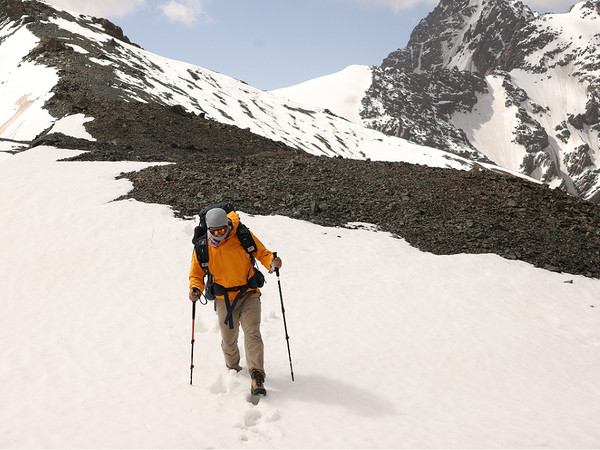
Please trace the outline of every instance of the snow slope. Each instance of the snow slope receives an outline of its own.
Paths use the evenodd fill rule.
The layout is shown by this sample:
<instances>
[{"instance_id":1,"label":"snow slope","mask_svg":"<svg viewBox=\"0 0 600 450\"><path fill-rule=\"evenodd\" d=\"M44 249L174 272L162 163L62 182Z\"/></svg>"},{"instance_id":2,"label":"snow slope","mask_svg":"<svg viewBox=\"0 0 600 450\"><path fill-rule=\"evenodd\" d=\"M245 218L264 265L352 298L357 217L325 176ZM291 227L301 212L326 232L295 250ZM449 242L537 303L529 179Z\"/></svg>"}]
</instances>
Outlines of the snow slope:
<instances>
[{"instance_id":1,"label":"snow slope","mask_svg":"<svg viewBox=\"0 0 600 450\"><path fill-rule=\"evenodd\" d=\"M501 79L491 75L486 77L487 89L485 94L477 93L477 102L471 112L457 112L453 115L452 122L456 127L464 130L470 142L491 160L497 164L514 172L518 172L526 154L525 148L521 145L514 142L513 137L513 132L518 123L515 114L517 110L517 106L505 107L506 95ZM505 110L506 114L500 114L496 112Z\"/></svg>"},{"instance_id":2,"label":"snow slope","mask_svg":"<svg viewBox=\"0 0 600 450\"><path fill-rule=\"evenodd\" d=\"M112 201L132 188L128 180L114 178L121 172L139 169L148 164L127 162L62 162L57 160L78 153L42 146L4 158L0 164L0 209L11 212L0 217L0 292L2 297L0 372L0 445L5 448L396 448L408 447L483 448L591 448L600 446L600 303L600 281L546 271L493 255L436 256L413 249L405 241L355 223L354 229L324 227L283 217L241 217L266 245L284 258L281 280L296 381L291 381L276 278L271 274L263 291L263 337L265 342L268 396L255 405L246 400L250 382L248 373L228 374L222 359L218 326L212 306L199 307L197 315L194 385L189 384L191 306L186 294L194 221L175 219L169 207L132 201Z\"/></svg>"},{"instance_id":3,"label":"snow slope","mask_svg":"<svg viewBox=\"0 0 600 450\"><path fill-rule=\"evenodd\" d=\"M362 120L360 116L361 102L371 84L371 66L352 65L339 72L307 81L291 87L274 90L269 92L289 99L307 107L317 107L330 110L334 113L358 125L362 125Z\"/></svg>"},{"instance_id":4,"label":"snow slope","mask_svg":"<svg viewBox=\"0 0 600 450\"><path fill-rule=\"evenodd\" d=\"M0 38L0 96L2 100L0 108L0 144L6 139L25 141L31 140L41 131L48 127L54 120L50 114L42 108L45 102L54 95L50 91L58 81L58 75L55 69L22 60L39 41L27 28L13 28L10 23L0 23Z\"/></svg>"}]
</instances>

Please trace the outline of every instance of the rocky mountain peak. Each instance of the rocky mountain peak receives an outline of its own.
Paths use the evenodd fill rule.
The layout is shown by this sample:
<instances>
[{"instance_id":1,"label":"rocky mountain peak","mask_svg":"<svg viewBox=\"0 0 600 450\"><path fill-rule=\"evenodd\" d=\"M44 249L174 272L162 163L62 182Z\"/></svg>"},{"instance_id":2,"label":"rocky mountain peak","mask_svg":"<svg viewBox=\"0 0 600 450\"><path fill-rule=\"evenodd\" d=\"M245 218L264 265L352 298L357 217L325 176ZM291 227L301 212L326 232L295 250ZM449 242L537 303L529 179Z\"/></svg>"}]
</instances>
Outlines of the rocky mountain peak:
<instances>
[{"instance_id":1,"label":"rocky mountain peak","mask_svg":"<svg viewBox=\"0 0 600 450\"><path fill-rule=\"evenodd\" d=\"M600 155L598 145L600 128L600 2L583 0L564 13L537 14L518 0L441 0L437 7L415 28L407 46L392 53L373 72L373 82L363 102L362 119L370 127L391 135L399 130L408 139L422 144L422 136L427 136L431 145L464 155L465 149L471 149L470 157L482 161L481 153L495 163L600 204ZM407 80L420 78L429 86L417 95ZM449 84L447 76L438 76L443 71L454 71ZM488 138L496 135L503 137L493 141Z\"/></svg>"},{"instance_id":2,"label":"rocky mountain peak","mask_svg":"<svg viewBox=\"0 0 600 450\"><path fill-rule=\"evenodd\" d=\"M591 0L590 1L586 1L573 5L573 6L570 11L574 9L585 10L589 10L588 13L595 13L600 16L600 2Z\"/></svg>"},{"instance_id":3,"label":"rocky mountain peak","mask_svg":"<svg viewBox=\"0 0 600 450\"><path fill-rule=\"evenodd\" d=\"M418 73L453 68L484 74L493 69L504 50L509 46L515 32L523 28L527 21L535 16L533 12L519 0L442 0L434 10L414 28L407 46L391 53L383 62L382 66L406 70Z\"/></svg>"},{"instance_id":4,"label":"rocky mountain peak","mask_svg":"<svg viewBox=\"0 0 600 450\"><path fill-rule=\"evenodd\" d=\"M47 3L40 1L0 0L0 20L6 18L17 24L29 24L53 17L58 17L63 16L68 20L72 20L75 18L67 13L56 9ZM90 22L101 26L105 33L117 40L139 47L138 45L130 41L128 37L124 35L122 28L105 18L89 17Z\"/></svg>"}]
</instances>

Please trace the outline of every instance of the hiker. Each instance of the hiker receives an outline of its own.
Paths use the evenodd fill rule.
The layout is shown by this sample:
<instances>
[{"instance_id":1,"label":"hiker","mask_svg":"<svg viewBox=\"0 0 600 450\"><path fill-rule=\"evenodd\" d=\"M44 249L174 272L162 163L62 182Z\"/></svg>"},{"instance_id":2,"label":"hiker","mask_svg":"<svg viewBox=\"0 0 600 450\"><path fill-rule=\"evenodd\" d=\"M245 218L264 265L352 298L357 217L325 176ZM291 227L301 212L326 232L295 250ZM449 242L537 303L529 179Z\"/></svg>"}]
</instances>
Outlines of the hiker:
<instances>
[{"instance_id":1,"label":"hiker","mask_svg":"<svg viewBox=\"0 0 600 450\"><path fill-rule=\"evenodd\" d=\"M189 299L194 302L198 300L203 291L208 299L214 299L221 332L222 341L221 345L227 367L238 372L242 370L238 345L239 327L243 330L245 341L246 362L252 379L251 388L252 395L265 395L264 348L260 330L261 314L260 289L264 282L264 277L254 266L254 258L271 272L282 267L282 261L271 252L240 222L239 215L233 210L228 213L222 208L216 207L206 211L206 251L209 261L202 265L198 258L199 246L195 245L189 277L190 283ZM241 229L245 231L252 244L246 249L241 241L247 241L240 233ZM208 276L206 285L203 279Z\"/></svg>"}]
</instances>

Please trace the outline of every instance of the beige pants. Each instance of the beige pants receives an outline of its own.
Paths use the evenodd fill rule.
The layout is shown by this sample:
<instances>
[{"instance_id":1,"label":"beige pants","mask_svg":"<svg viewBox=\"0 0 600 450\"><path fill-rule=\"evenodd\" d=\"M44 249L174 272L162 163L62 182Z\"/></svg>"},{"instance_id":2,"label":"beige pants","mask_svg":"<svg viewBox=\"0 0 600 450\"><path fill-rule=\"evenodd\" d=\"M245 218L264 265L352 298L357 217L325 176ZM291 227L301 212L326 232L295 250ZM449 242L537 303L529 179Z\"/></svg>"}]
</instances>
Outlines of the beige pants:
<instances>
[{"instance_id":1,"label":"beige pants","mask_svg":"<svg viewBox=\"0 0 600 450\"><path fill-rule=\"evenodd\" d=\"M233 329L230 329L228 325L224 323L227 313L226 305L224 300L216 300L216 307L222 338L222 342L221 346L224 354L225 362L227 367L238 371L242 369L240 365L240 355L238 345L238 340L240 324L244 334L245 348L247 366L250 373L257 370L264 374L264 347L260 331L261 315L261 310L260 293L254 291L245 294L238 301L232 315L233 319Z\"/></svg>"}]
</instances>

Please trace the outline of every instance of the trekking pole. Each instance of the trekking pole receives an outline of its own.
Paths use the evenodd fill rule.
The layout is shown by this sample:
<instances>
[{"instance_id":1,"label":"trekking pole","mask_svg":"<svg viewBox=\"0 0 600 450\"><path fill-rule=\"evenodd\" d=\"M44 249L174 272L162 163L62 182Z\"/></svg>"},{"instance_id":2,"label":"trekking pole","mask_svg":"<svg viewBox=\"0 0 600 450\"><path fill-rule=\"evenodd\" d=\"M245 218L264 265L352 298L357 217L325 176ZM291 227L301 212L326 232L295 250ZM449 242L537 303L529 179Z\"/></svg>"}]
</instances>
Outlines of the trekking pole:
<instances>
[{"instance_id":1,"label":"trekking pole","mask_svg":"<svg viewBox=\"0 0 600 450\"><path fill-rule=\"evenodd\" d=\"M286 321L284 304L283 301L282 291L279 273L279 268L275 268L275 272L277 277L279 291L281 303L281 308L283 319L286 340L290 366L291 376L292 381L294 381L294 374L293 370L291 354L290 349L289 338ZM277 252L272 253L275 259L277 256Z\"/></svg>"},{"instance_id":2,"label":"trekking pole","mask_svg":"<svg viewBox=\"0 0 600 450\"><path fill-rule=\"evenodd\" d=\"M191 350L191 354L190 375L190 385L192 385L193 370L194 366L193 360L194 352L194 346L195 340L194 336L195 328L195 321L196 305L196 301L192 301L192 329Z\"/></svg>"}]
</instances>

